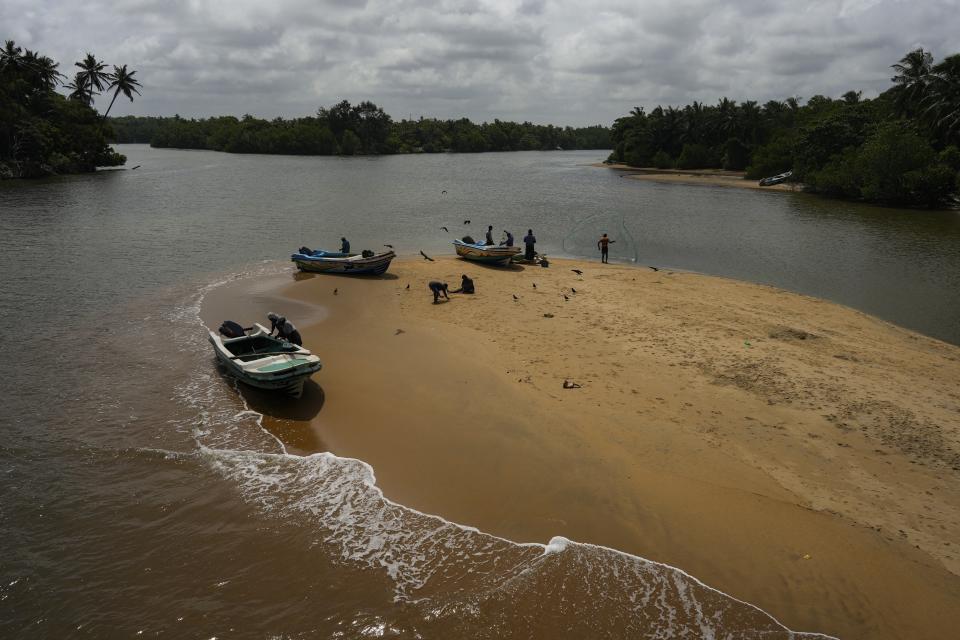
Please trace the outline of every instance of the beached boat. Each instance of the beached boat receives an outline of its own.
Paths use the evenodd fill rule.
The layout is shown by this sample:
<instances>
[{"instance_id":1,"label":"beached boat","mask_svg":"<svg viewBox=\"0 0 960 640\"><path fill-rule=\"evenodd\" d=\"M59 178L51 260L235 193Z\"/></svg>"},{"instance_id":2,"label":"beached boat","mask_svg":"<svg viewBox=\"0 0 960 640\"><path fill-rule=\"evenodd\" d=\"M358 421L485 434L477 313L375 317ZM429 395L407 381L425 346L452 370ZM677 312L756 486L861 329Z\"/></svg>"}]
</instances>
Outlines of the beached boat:
<instances>
[{"instance_id":1,"label":"beached boat","mask_svg":"<svg viewBox=\"0 0 960 640\"><path fill-rule=\"evenodd\" d=\"M514 247L487 245L464 242L460 240L454 240L453 243L455 247L457 255L465 259L483 263L505 266L509 264L514 256L521 252L521 247Z\"/></svg>"},{"instance_id":2,"label":"beached boat","mask_svg":"<svg viewBox=\"0 0 960 640\"><path fill-rule=\"evenodd\" d=\"M247 384L261 389L281 391L299 399L302 394L304 383L314 373L320 370L322 365L318 357L305 348L270 336L270 330L256 323L250 331L236 337L237 332L223 329L240 328L235 323L226 322L219 333L209 331L209 338L218 359L234 377Z\"/></svg>"},{"instance_id":3,"label":"beached boat","mask_svg":"<svg viewBox=\"0 0 960 640\"><path fill-rule=\"evenodd\" d=\"M759 186L770 186L782 183L784 182L792 176L792 171L788 171L786 172L762 179L759 182Z\"/></svg>"},{"instance_id":4,"label":"beached boat","mask_svg":"<svg viewBox=\"0 0 960 640\"><path fill-rule=\"evenodd\" d=\"M392 251L371 255L340 253L318 250L310 252L299 252L291 255L291 259L301 271L334 274L367 275L380 275L386 272L391 262L397 255Z\"/></svg>"}]
</instances>

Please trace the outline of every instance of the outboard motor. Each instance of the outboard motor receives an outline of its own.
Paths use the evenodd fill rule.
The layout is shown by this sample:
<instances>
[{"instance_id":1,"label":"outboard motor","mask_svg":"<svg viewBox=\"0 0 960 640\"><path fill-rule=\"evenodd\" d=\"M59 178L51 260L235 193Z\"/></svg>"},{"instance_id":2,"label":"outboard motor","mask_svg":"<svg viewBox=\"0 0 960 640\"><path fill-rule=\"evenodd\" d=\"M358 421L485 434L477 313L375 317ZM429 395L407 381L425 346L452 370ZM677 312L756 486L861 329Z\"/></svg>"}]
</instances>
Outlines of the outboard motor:
<instances>
[{"instance_id":1,"label":"outboard motor","mask_svg":"<svg viewBox=\"0 0 960 640\"><path fill-rule=\"evenodd\" d=\"M218 330L220 334L227 338L236 338L245 336L245 330L241 325L233 321L227 320L222 323Z\"/></svg>"}]
</instances>

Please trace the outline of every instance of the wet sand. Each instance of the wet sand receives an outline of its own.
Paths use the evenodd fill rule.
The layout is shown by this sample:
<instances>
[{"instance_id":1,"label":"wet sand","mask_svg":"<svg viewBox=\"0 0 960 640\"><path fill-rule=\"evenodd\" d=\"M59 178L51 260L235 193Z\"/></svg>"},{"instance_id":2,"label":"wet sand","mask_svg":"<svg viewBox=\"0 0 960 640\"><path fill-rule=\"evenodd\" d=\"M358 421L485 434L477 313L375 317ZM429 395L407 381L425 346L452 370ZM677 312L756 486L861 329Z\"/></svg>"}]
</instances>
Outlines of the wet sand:
<instances>
[{"instance_id":1,"label":"wet sand","mask_svg":"<svg viewBox=\"0 0 960 640\"><path fill-rule=\"evenodd\" d=\"M718 186L759 190L766 191L780 191L797 192L802 191L802 185L791 183L784 183L763 187L759 185L759 181L745 179L745 171L730 171L715 169L692 170L670 169L640 168L618 163L611 164L597 163L592 166L612 169L625 172L625 177L640 180L693 185Z\"/></svg>"},{"instance_id":2,"label":"wet sand","mask_svg":"<svg viewBox=\"0 0 960 640\"><path fill-rule=\"evenodd\" d=\"M451 259L396 261L384 280L300 275L273 290L261 285L253 299L227 287L205 319L255 305L300 317L305 341L325 362L300 410L267 418L266 424L297 453L324 450L370 462L386 495L399 503L517 541L545 542L555 535L607 546L679 567L714 587L761 607L792 629L823 632L847 638L947 638L960 622L960 349L898 328L842 306L766 287L695 274L557 260L549 268L495 269ZM479 293L434 306L425 282L441 278L456 286L461 272L474 276ZM582 388L562 389L565 379Z\"/></svg>"}]
</instances>

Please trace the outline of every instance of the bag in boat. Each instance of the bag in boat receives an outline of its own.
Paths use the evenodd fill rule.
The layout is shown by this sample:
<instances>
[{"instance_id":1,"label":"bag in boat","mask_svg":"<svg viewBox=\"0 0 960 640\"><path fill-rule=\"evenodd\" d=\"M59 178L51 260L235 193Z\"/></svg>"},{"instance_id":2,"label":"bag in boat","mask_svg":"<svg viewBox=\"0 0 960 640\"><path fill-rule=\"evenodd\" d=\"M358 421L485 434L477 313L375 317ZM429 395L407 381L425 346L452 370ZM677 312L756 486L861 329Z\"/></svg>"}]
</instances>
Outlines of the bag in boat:
<instances>
[{"instance_id":1,"label":"bag in boat","mask_svg":"<svg viewBox=\"0 0 960 640\"><path fill-rule=\"evenodd\" d=\"M228 338L233 338L242 337L246 335L243 327L239 324L233 321L227 320L222 323L218 330L220 334Z\"/></svg>"},{"instance_id":2,"label":"bag in boat","mask_svg":"<svg viewBox=\"0 0 960 640\"><path fill-rule=\"evenodd\" d=\"M475 240L470 236L469 235L465 235L461 240L465 243L470 244L475 244Z\"/></svg>"},{"instance_id":3,"label":"bag in boat","mask_svg":"<svg viewBox=\"0 0 960 640\"><path fill-rule=\"evenodd\" d=\"M360 255L364 258L369 258L374 256L375 255L373 251L369 250L363 250Z\"/></svg>"},{"instance_id":4,"label":"bag in boat","mask_svg":"<svg viewBox=\"0 0 960 640\"><path fill-rule=\"evenodd\" d=\"M298 249L298 253L302 254L303 255L309 256L313 254L313 250L308 247L304 246L303 246Z\"/></svg>"}]
</instances>

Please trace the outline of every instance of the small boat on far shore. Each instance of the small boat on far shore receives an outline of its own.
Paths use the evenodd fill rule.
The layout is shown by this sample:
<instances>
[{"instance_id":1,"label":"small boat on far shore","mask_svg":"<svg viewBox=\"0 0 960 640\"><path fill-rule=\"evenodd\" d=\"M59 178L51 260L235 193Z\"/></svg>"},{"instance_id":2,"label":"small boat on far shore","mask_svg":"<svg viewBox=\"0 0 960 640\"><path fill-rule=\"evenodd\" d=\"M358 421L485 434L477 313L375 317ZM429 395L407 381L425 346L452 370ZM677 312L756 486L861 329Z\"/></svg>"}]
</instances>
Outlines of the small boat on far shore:
<instances>
[{"instance_id":1,"label":"small boat on far shore","mask_svg":"<svg viewBox=\"0 0 960 640\"><path fill-rule=\"evenodd\" d=\"M219 333L209 331L209 340L213 346L216 356L230 374L242 382L261 389L284 392L296 398L301 397L306 379L322 368L321 360L305 348L271 336L269 330L257 323L245 330L235 323L228 321L221 326Z\"/></svg>"},{"instance_id":2,"label":"small boat on far shore","mask_svg":"<svg viewBox=\"0 0 960 640\"><path fill-rule=\"evenodd\" d=\"M334 252L328 252L320 250L305 252L292 253L291 259L300 271L319 273L361 275L380 275L386 272L391 262L397 255L392 251L376 254L372 252L365 252L361 254L354 254Z\"/></svg>"},{"instance_id":3,"label":"small boat on far shore","mask_svg":"<svg viewBox=\"0 0 960 640\"><path fill-rule=\"evenodd\" d=\"M759 186L770 186L782 183L784 182L792 176L792 171L789 171L773 176L761 179L759 182Z\"/></svg>"},{"instance_id":4,"label":"small boat on far shore","mask_svg":"<svg viewBox=\"0 0 960 640\"><path fill-rule=\"evenodd\" d=\"M482 263L495 265L506 266L510 264L514 256L518 255L521 251L520 247L497 246L493 245L486 245L475 243L469 243L459 240L453 241L457 255L465 259Z\"/></svg>"}]
</instances>

